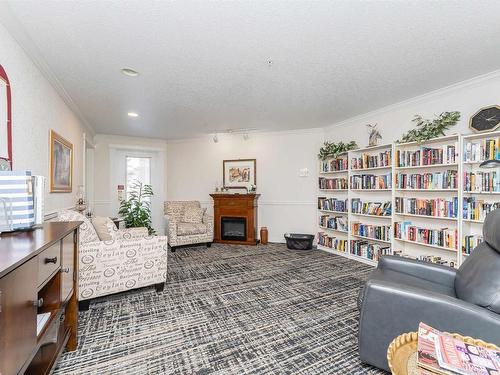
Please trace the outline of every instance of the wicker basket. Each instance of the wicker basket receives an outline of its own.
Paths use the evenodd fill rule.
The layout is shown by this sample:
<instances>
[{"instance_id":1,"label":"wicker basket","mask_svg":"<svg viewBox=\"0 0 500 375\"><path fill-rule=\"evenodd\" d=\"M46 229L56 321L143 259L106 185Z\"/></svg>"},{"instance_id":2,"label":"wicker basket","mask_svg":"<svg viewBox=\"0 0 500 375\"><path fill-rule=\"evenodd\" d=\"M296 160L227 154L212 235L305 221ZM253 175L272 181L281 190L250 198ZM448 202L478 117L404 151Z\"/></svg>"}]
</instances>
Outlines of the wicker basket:
<instances>
[{"instance_id":1,"label":"wicker basket","mask_svg":"<svg viewBox=\"0 0 500 375\"><path fill-rule=\"evenodd\" d=\"M411 332L409 333L405 333L395 338L388 347L387 358L390 370L393 375L417 375L417 354L418 336L417 332ZM455 333L452 336L465 342L474 345L496 350L500 350L496 345L484 342L484 341L469 337L465 337Z\"/></svg>"}]
</instances>

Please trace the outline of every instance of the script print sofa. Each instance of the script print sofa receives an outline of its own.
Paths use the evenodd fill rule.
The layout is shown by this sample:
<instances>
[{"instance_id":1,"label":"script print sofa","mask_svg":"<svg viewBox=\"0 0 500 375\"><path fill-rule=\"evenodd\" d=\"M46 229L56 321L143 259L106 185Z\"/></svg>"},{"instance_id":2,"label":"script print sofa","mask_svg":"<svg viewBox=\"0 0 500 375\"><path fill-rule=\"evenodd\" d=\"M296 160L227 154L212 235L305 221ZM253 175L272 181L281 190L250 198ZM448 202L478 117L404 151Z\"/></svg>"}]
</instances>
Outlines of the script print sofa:
<instances>
[{"instance_id":1,"label":"script print sofa","mask_svg":"<svg viewBox=\"0 0 500 375\"><path fill-rule=\"evenodd\" d=\"M87 217L75 211L64 210L58 213L57 221L82 221L79 234L79 289L78 296L82 309L88 308L89 299L152 285L156 285L157 290L161 291L166 280L168 248L166 236L149 236L146 228L132 228L118 230L109 219L109 228L112 239L103 241L100 240L94 227Z\"/></svg>"}]
</instances>

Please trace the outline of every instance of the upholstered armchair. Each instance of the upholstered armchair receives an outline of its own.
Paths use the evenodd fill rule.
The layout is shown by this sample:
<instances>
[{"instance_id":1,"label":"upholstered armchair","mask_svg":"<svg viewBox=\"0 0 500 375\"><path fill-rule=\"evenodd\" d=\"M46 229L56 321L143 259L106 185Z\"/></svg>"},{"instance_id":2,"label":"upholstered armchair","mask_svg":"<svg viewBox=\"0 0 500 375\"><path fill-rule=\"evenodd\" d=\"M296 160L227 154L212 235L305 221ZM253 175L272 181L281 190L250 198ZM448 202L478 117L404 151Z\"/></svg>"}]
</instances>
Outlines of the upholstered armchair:
<instances>
[{"instance_id":1,"label":"upholstered armchair","mask_svg":"<svg viewBox=\"0 0 500 375\"><path fill-rule=\"evenodd\" d=\"M358 304L360 308L359 339L359 353L362 361L383 369L388 370L386 355L388 346L393 339L404 332L416 331L421 321L439 330L469 336L500 345L500 208L487 215L483 228L484 242L477 246L458 270L447 267L394 256L387 256L382 258L359 295Z\"/></svg>"},{"instance_id":2,"label":"upholstered armchair","mask_svg":"<svg viewBox=\"0 0 500 375\"><path fill-rule=\"evenodd\" d=\"M155 285L158 291L162 290L166 279L168 248L166 236L149 236L146 228L132 228L118 230L112 221L108 217L104 224L109 230L105 240L100 239L94 226L88 218L75 211L64 210L58 213L57 221L83 221L79 233L79 292L78 299L87 303L80 303L83 308L88 308L89 299L151 285ZM101 228L100 235L104 236Z\"/></svg>"},{"instance_id":3,"label":"upholstered armchair","mask_svg":"<svg viewBox=\"0 0 500 375\"><path fill-rule=\"evenodd\" d=\"M164 211L167 224L168 242L173 252L177 246L204 243L209 247L213 241L214 233L214 224L213 217L207 214L205 209L201 208L200 201L166 201L164 205Z\"/></svg>"}]
</instances>

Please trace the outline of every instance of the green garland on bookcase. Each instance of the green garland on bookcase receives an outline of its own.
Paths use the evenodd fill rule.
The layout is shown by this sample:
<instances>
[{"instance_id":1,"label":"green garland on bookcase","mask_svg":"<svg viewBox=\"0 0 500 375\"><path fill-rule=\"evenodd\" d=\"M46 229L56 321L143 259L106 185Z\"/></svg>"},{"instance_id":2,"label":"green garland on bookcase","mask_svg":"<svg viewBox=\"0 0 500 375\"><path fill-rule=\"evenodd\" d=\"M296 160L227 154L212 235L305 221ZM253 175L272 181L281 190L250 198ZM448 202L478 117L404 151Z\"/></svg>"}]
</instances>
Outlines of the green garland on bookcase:
<instances>
[{"instance_id":1,"label":"green garland on bookcase","mask_svg":"<svg viewBox=\"0 0 500 375\"><path fill-rule=\"evenodd\" d=\"M358 148L358 147L355 141L352 141L348 143L340 142L337 143L325 141L323 145L320 149L318 156L319 159L324 160L328 158L335 158L339 155L348 151Z\"/></svg>"},{"instance_id":2,"label":"green garland on bookcase","mask_svg":"<svg viewBox=\"0 0 500 375\"><path fill-rule=\"evenodd\" d=\"M404 134L401 139L397 141L398 143L415 142L422 142L445 135L444 131L457 124L460 118L460 112L456 111L450 112L443 112L433 120L423 119L421 115L416 115L412 121L416 124L416 128L413 129Z\"/></svg>"}]
</instances>

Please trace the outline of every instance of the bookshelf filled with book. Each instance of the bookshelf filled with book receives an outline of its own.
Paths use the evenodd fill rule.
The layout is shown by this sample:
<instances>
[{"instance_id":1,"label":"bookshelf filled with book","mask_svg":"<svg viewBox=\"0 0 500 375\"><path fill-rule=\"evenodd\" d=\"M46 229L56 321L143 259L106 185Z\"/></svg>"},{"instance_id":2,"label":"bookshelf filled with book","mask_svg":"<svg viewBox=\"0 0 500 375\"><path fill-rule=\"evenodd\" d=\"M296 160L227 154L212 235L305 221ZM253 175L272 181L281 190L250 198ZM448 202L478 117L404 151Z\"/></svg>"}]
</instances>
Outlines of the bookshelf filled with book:
<instances>
[{"instance_id":1,"label":"bookshelf filled with book","mask_svg":"<svg viewBox=\"0 0 500 375\"><path fill-rule=\"evenodd\" d=\"M487 213L500 207L500 168L485 169L480 167L481 162L493 159L500 160L500 131L487 133L467 135L450 135L437 138L421 143L395 143L354 150L342 155L340 160L320 161L319 177L341 179L341 182L319 182L318 199L318 248L336 253L374 265L383 254L393 254L456 267L460 265L475 246L482 241L482 224ZM326 185L330 190L322 190Z\"/></svg>"},{"instance_id":2,"label":"bookshelf filled with book","mask_svg":"<svg viewBox=\"0 0 500 375\"><path fill-rule=\"evenodd\" d=\"M499 176L500 168L480 168L480 164L487 160L500 160L500 131L468 135L462 137L463 186L462 209L462 239L461 248L462 258L465 259L478 244L483 241L482 232L482 226L487 213L497 208L500 208L500 183Z\"/></svg>"}]
</instances>

